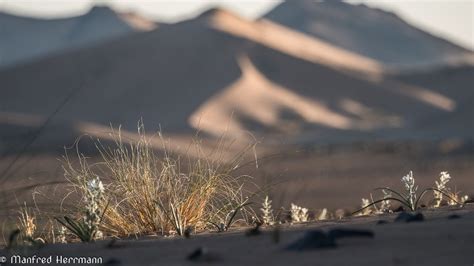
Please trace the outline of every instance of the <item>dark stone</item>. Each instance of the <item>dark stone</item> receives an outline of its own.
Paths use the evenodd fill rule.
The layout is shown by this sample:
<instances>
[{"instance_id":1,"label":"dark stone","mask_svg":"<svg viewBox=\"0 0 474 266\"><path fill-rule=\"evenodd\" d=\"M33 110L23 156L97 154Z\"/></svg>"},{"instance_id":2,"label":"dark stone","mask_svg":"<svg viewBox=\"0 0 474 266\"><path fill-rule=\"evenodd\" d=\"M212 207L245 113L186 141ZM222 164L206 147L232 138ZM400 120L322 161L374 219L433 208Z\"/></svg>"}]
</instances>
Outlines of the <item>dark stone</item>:
<instances>
[{"instance_id":1,"label":"dark stone","mask_svg":"<svg viewBox=\"0 0 474 266\"><path fill-rule=\"evenodd\" d=\"M446 218L451 219L457 219L461 218L461 216L456 214L451 214L453 215L450 215Z\"/></svg>"},{"instance_id":2,"label":"dark stone","mask_svg":"<svg viewBox=\"0 0 474 266\"><path fill-rule=\"evenodd\" d=\"M399 206L399 207L393 210L393 212L405 212L405 210L403 206Z\"/></svg>"},{"instance_id":3,"label":"dark stone","mask_svg":"<svg viewBox=\"0 0 474 266\"><path fill-rule=\"evenodd\" d=\"M126 244L125 243L121 243L116 240L118 239L111 239L113 240L109 241L105 247L109 249L113 249L122 248L126 247Z\"/></svg>"},{"instance_id":4,"label":"dark stone","mask_svg":"<svg viewBox=\"0 0 474 266\"><path fill-rule=\"evenodd\" d=\"M219 257L215 254L211 253L206 249L202 247L200 247L198 248L192 252L187 256L187 260L189 260L195 262L214 262L219 260Z\"/></svg>"},{"instance_id":5,"label":"dark stone","mask_svg":"<svg viewBox=\"0 0 474 266\"><path fill-rule=\"evenodd\" d=\"M256 223L255 227L246 231L245 235L248 236L256 236L261 234L260 226L263 224L259 223Z\"/></svg>"},{"instance_id":6,"label":"dark stone","mask_svg":"<svg viewBox=\"0 0 474 266\"><path fill-rule=\"evenodd\" d=\"M334 229L326 233L321 230L313 230L309 231L301 238L292 243L286 247L286 250L297 251L304 251L308 250L321 249L336 248L337 246L336 240L341 238L356 237L374 238L374 233L368 230L348 229Z\"/></svg>"},{"instance_id":7,"label":"dark stone","mask_svg":"<svg viewBox=\"0 0 474 266\"><path fill-rule=\"evenodd\" d=\"M395 218L395 222L407 222L405 223L414 222L419 222L424 221L424 216L423 214L418 212L418 213L413 214L405 212L402 212Z\"/></svg>"},{"instance_id":8,"label":"dark stone","mask_svg":"<svg viewBox=\"0 0 474 266\"><path fill-rule=\"evenodd\" d=\"M200 247L198 248L192 252L187 256L187 259L193 261L193 260L197 260L201 257L202 257L204 253L205 253L203 248Z\"/></svg>"},{"instance_id":9,"label":"dark stone","mask_svg":"<svg viewBox=\"0 0 474 266\"><path fill-rule=\"evenodd\" d=\"M120 261L120 260L113 258L112 258L108 260L102 265L109 266L117 266L122 265Z\"/></svg>"}]
</instances>

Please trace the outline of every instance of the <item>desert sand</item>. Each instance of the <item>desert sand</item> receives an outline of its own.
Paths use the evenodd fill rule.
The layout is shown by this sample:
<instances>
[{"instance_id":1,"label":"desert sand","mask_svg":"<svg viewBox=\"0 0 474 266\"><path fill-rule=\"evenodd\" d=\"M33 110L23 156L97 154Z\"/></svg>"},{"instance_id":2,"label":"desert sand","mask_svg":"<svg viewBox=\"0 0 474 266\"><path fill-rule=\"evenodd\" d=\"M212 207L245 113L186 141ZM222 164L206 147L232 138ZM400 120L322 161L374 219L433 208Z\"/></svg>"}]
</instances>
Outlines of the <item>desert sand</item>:
<instances>
[{"instance_id":1,"label":"desert sand","mask_svg":"<svg viewBox=\"0 0 474 266\"><path fill-rule=\"evenodd\" d=\"M274 228L264 228L259 236L245 236L248 229L244 228L224 233L216 233L210 232L193 235L188 239L177 237L147 237L136 240L101 241L91 244L50 245L29 253L44 257L53 256L54 261L57 254L68 258L81 256L102 258L105 265L286 265L290 264L298 265L472 265L472 246L474 242L474 232L472 228L474 217L472 207L467 206L462 209L429 211L425 211L425 222L392 222L397 214L374 217L363 217L307 223L289 226L284 224L277 235ZM300 251L285 250L288 245L302 238L307 231L320 229L326 232L336 228L371 230L374 234L374 238L350 238L337 240L337 247ZM203 248L206 252L193 261L186 258L198 248ZM388 223L377 224L382 220ZM279 241L275 242L276 233Z\"/></svg>"}]
</instances>

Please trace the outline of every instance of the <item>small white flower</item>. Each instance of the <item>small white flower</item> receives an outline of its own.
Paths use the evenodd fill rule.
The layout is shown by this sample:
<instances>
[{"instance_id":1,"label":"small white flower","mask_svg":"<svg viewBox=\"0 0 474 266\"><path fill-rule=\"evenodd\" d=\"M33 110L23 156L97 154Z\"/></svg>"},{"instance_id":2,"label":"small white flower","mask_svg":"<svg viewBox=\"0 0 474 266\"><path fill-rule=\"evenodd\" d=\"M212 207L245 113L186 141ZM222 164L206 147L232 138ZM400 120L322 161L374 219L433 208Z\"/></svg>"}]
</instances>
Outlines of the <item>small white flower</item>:
<instances>
[{"instance_id":1,"label":"small white flower","mask_svg":"<svg viewBox=\"0 0 474 266\"><path fill-rule=\"evenodd\" d=\"M370 200L365 198L362 198L361 201L361 208L366 208L360 212L360 215L370 215L372 213L372 209L369 207L368 207L370 204Z\"/></svg>"},{"instance_id":2,"label":"small white flower","mask_svg":"<svg viewBox=\"0 0 474 266\"><path fill-rule=\"evenodd\" d=\"M328 212L326 208L324 208L319 215L317 219L320 220L324 220L328 219Z\"/></svg>"},{"instance_id":3,"label":"small white flower","mask_svg":"<svg viewBox=\"0 0 474 266\"><path fill-rule=\"evenodd\" d=\"M305 222L308 221L308 215L309 217L308 210L307 208L301 208L300 217L301 222Z\"/></svg>"},{"instance_id":4,"label":"small white flower","mask_svg":"<svg viewBox=\"0 0 474 266\"><path fill-rule=\"evenodd\" d=\"M56 237L55 241L58 243L67 243L66 236L66 227L62 226L59 227L58 235Z\"/></svg>"},{"instance_id":5,"label":"small white flower","mask_svg":"<svg viewBox=\"0 0 474 266\"><path fill-rule=\"evenodd\" d=\"M444 171L440 173L440 177L441 183L446 184L451 178L451 177L448 172Z\"/></svg>"},{"instance_id":6,"label":"small white flower","mask_svg":"<svg viewBox=\"0 0 474 266\"><path fill-rule=\"evenodd\" d=\"M271 202L272 204L272 202L267 195L263 203L262 202L262 207L260 210L262 211L263 215L262 220L263 218L263 223L269 225L273 225L274 223L274 219L272 207Z\"/></svg>"},{"instance_id":7,"label":"small white flower","mask_svg":"<svg viewBox=\"0 0 474 266\"><path fill-rule=\"evenodd\" d=\"M387 192L386 190L382 190L382 191L384 195L384 199L381 203L380 210L380 212L384 213L388 213L392 211L390 209L391 207L391 203L389 199L386 199L391 197L393 197L392 196L391 192Z\"/></svg>"},{"instance_id":8,"label":"small white flower","mask_svg":"<svg viewBox=\"0 0 474 266\"><path fill-rule=\"evenodd\" d=\"M291 217L292 222L304 222L308 221L309 213L308 215L308 210L307 208L303 208L295 204L291 203L291 207L290 211Z\"/></svg>"},{"instance_id":9,"label":"small white flower","mask_svg":"<svg viewBox=\"0 0 474 266\"><path fill-rule=\"evenodd\" d=\"M414 188L415 181L413 176L413 172L411 170L407 175L402 177L402 182L404 183L406 190L410 190L413 186Z\"/></svg>"},{"instance_id":10,"label":"small white flower","mask_svg":"<svg viewBox=\"0 0 474 266\"><path fill-rule=\"evenodd\" d=\"M87 190L92 193L96 195L103 194L104 192L104 187L102 181L98 178L100 177L95 177L97 178L88 181L87 184Z\"/></svg>"},{"instance_id":11,"label":"small white flower","mask_svg":"<svg viewBox=\"0 0 474 266\"><path fill-rule=\"evenodd\" d=\"M415 210L416 206L415 207L416 197L416 192L417 188L415 185L415 180L413 176L413 172L411 170L408 174L408 175L402 177L402 183L404 183L407 193L408 193L407 198L407 199L410 204L410 208L413 210Z\"/></svg>"},{"instance_id":12,"label":"small white flower","mask_svg":"<svg viewBox=\"0 0 474 266\"><path fill-rule=\"evenodd\" d=\"M363 208L368 206L370 203L369 199L363 198L362 199L362 204L361 205Z\"/></svg>"},{"instance_id":13,"label":"small white flower","mask_svg":"<svg viewBox=\"0 0 474 266\"><path fill-rule=\"evenodd\" d=\"M99 231L98 226L99 228L100 218L103 210L102 209L104 201L104 193L105 189L99 177L95 178L87 181L85 188L85 216L82 218L91 231L95 231L95 238L97 239L102 237L102 232Z\"/></svg>"},{"instance_id":14,"label":"small white flower","mask_svg":"<svg viewBox=\"0 0 474 266\"><path fill-rule=\"evenodd\" d=\"M443 193L441 192L447 193L451 192L450 191L449 187L447 187L447 183L450 181L451 177L448 172L444 171L440 173L439 182L435 180L436 187L438 191L434 190L433 192L435 200L434 206L435 208L440 207L443 200Z\"/></svg>"}]
</instances>

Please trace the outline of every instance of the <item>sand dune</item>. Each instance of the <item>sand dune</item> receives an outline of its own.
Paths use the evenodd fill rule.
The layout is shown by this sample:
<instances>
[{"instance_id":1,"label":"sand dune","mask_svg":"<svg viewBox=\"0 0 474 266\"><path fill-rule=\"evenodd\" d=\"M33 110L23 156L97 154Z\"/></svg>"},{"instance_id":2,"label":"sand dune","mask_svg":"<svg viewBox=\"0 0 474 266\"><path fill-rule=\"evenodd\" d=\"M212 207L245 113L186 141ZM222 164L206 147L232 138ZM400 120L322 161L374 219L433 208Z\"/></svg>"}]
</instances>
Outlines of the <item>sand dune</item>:
<instances>
[{"instance_id":1,"label":"sand dune","mask_svg":"<svg viewBox=\"0 0 474 266\"><path fill-rule=\"evenodd\" d=\"M22 142L21 137L34 133L38 125L12 124L12 118L33 116L44 121L64 102L64 106L58 112L35 144L38 148L55 150L73 141L73 137L85 133L77 124L88 123L102 127L122 124L125 130L133 132L139 119L143 118L148 127L155 129L160 125L168 134L191 134L197 129L216 137L225 132L238 136L248 136L248 131L271 142L284 138L286 143L351 140L377 138L410 138L418 135L420 121L443 114L457 113L462 99L474 95L469 88L455 88L454 82L444 84L416 83L417 74L411 77L388 75L380 64L369 58L331 46L326 42L265 20L249 21L223 10L214 9L194 19L171 25L162 25L154 31L138 33L92 47L50 57L37 62L4 70L0 74L0 84L6 89L0 101L2 115L15 114L2 122L2 146L15 146ZM442 137L456 136L458 132L444 132L439 126L431 129ZM473 78L465 77L467 83Z\"/></svg>"},{"instance_id":2,"label":"sand dune","mask_svg":"<svg viewBox=\"0 0 474 266\"><path fill-rule=\"evenodd\" d=\"M5 68L20 63L24 63L53 54L83 47L95 44L132 33L136 31L140 31L153 29L156 24L136 14L130 13L118 13L107 7L101 6L95 6L87 13L77 17L54 19L41 19L18 16L12 14L0 13L0 58L0 68Z\"/></svg>"},{"instance_id":3,"label":"sand dune","mask_svg":"<svg viewBox=\"0 0 474 266\"><path fill-rule=\"evenodd\" d=\"M251 21L243 19L231 13L224 10L215 9L210 12L210 22L213 28L229 33L236 36L245 38L252 41L300 59L307 60L314 63L322 64L344 70L345 69L360 72L363 74L379 74L383 71L382 66L375 61L371 59L334 46L319 39L305 35L267 20Z\"/></svg>"},{"instance_id":4,"label":"sand dune","mask_svg":"<svg viewBox=\"0 0 474 266\"><path fill-rule=\"evenodd\" d=\"M421 30L409 24L395 14L378 9L369 7L363 4L355 5L339 1L326 1L318 2L307 0L297 0L295 1L285 1L264 16L265 18L323 40L333 45L373 59L389 67L397 69L407 69L432 67L438 65L451 64L456 65L464 63L474 64L474 53L464 48Z\"/></svg>"}]
</instances>

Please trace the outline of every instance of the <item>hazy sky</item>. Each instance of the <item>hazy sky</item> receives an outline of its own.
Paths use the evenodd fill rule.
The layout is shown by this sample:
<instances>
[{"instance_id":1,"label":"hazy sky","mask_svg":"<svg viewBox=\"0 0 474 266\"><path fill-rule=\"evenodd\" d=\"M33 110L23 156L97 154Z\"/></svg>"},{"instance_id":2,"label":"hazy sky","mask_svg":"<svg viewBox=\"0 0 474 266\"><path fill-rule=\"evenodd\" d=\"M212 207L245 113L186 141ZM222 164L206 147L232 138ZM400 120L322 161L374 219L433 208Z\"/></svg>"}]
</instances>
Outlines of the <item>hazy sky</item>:
<instances>
[{"instance_id":1,"label":"hazy sky","mask_svg":"<svg viewBox=\"0 0 474 266\"><path fill-rule=\"evenodd\" d=\"M93 3L107 3L121 10L133 10L155 19L168 22L172 22L194 16L211 6L220 6L228 8L249 18L256 18L281 2L274 0L219 0L166 0L64 0L0 0L0 9L18 14L42 17L60 17L80 14L86 12ZM350 0L358 4L362 2L368 5L395 12L412 24L453 41L474 50L474 0Z\"/></svg>"}]
</instances>

